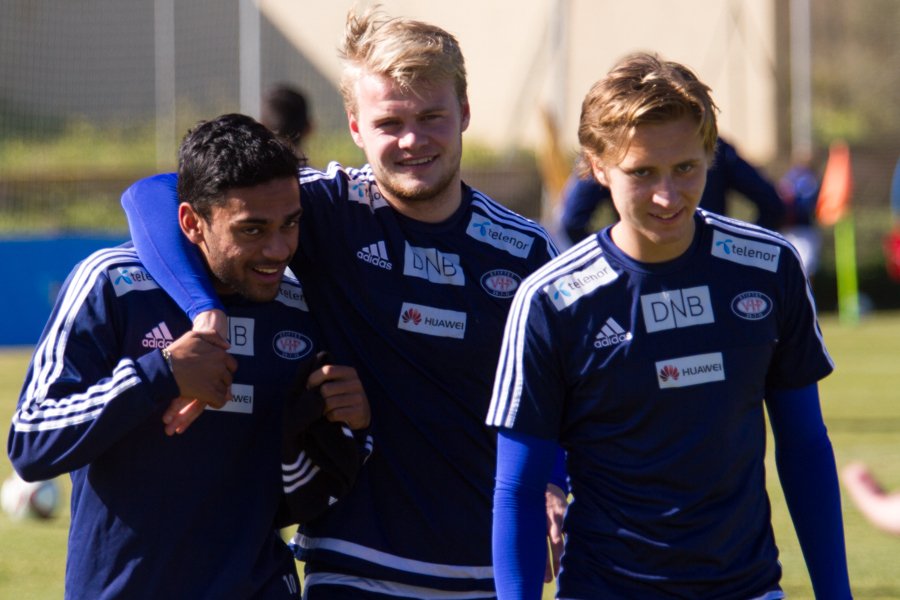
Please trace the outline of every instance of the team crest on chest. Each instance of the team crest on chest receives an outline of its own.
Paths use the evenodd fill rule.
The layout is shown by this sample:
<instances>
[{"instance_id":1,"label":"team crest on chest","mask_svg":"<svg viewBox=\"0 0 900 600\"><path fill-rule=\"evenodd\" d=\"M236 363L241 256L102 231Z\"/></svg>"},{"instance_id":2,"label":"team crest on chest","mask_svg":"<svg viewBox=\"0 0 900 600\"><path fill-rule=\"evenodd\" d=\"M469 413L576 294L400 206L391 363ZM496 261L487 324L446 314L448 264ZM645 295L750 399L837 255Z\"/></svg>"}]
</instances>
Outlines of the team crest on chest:
<instances>
[{"instance_id":1,"label":"team crest on chest","mask_svg":"<svg viewBox=\"0 0 900 600\"><path fill-rule=\"evenodd\" d=\"M743 319L754 321L763 319L771 313L773 306L773 302L766 294L756 291L747 291L736 296L732 301L731 308L735 315Z\"/></svg>"},{"instance_id":2,"label":"team crest on chest","mask_svg":"<svg viewBox=\"0 0 900 600\"><path fill-rule=\"evenodd\" d=\"M273 350L279 356L288 360L297 360L309 354L313 345L310 339L306 336L294 331L286 330L278 333L273 340Z\"/></svg>"},{"instance_id":3,"label":"team crest on chest","mask_svg":"<svg viewBox=\"0 0 900 600\"><path fill-rule=\"evenodd\" d=\"M505 269L496 269L487 272L482 275L480 282L483 289L490 295L494 297L503 299L512 297L515 293L519 286L521 279L516 273Z\"/></svg>"}]
</instances>

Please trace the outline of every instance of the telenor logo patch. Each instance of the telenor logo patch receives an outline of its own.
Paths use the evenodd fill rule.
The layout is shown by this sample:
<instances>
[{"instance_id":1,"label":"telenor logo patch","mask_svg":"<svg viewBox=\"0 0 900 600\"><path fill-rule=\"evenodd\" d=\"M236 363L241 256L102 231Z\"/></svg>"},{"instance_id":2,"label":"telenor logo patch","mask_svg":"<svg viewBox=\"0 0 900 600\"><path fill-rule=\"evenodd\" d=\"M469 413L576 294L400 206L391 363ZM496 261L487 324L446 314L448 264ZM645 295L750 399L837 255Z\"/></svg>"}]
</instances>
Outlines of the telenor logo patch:
<instances>
[{"instance_id":1,"label":"telenor logo patch","mask_svg":"<svg viewBox=\"0 0 900 600\"><path fill-rule=\"evenodd\" d=\"M713 237L712 255L725 260L744 265L759 268L773 272L777 272L781 247L775 245L758 242L735 236L725 234L716 230Z\"/></svg>"},{"instance_id":2,"label":"telenor logo patch","mask_svg":"<svg viewBox=\"0 0 900 600\"><path fill-rule=\"evenodd\" d=\"M527 257L534 242L534 238L521 232L503 227L493 222L487 217L477 214L473 214L466 230L467 235L475 239L507 252L512 255L523 258Z\"/></svg>"},{"instance_id":3,"label":"telenor logo patch","mask_svg":"<svg viewBox=\"0 0 900 600\"><path fill-rule=\"evenodd\" d=\"M140 267L118 267L108 271L108 275L113 284L116 295L119 297L129 292L137 290L147 290L159 288L157 284L146 270Z\"/></svg>"},{"instance_id":4,"label":"telenor logo patch","mask_svg":"<svg viewBox=\"0 0 900 600\"><path fill-rule=\"evenodd\" d=\"M309 311L302 288L299 285L286 282L282 282L275 300L287 306L309 312Z\"/></svg>"},{"instance_id":5,"label":"telenor logo patch","mask_svg":"<svg viewBox=\"0 0 900 600\"><path fill-rule=\"evenodd\" d=\"M557 310L561 310L572 304L579 298L594 291L598 288L609 284L617 279L618 275L610 266L605 257L600 257L586 268L563 276L543 288L543 292L547 294Z\"/></svg>"}]
</instances>

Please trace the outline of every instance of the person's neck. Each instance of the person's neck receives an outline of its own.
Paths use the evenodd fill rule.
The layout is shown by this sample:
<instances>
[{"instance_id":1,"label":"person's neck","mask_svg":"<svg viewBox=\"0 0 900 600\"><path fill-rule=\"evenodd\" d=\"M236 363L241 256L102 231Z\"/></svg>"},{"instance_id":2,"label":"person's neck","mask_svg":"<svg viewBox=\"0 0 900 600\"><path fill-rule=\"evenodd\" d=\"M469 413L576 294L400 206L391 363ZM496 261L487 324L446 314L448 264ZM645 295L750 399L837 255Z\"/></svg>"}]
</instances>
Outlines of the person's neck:
<instances>
[{"instance_id":1,"label":"person's neck","mask_svg":"<svg viewBox=\"0 0 900 600\"><path fill-rule=\"evenodd\" d=\"M236 290L232 286L225 283L217 277L209 266L208 260L205 266L207 275L217 296L220 298L227 296L233 296L237 294Z\"/></svg>"},{"instance_id":2,"label":"person's neck","mask_svg":"<svg viewBox=\"0 0 900 600\"><path fill-rule=\"evenodd\" d=\"M612 227L610 234L613 243L628 256L637 261L647 263L660 263L672 261L682 256L691 246L697 231L696 226L691 227L691 234L680 239L663 244L654 243L649 241L633 231L625 227L619 222Z\"/></svg>"},{"instance_id":3,"label":"person's neck","mask_svg":"<svg viewBox=\"0 0 900 600\"><path fill-rule=\"evenodd\" d=\"M459 208L462 202L462 188L461 183L458 179L450 184L444 192L430 199L410 200L385 196L385 200L398 212L409 219L426 223L440 223L451 217Z\"/></svg>"},{"instance_id":4,"label":"person's neck","mask_svg":"<svg viewBox=\"0 0 900 600\"><path fill-rule=\"evenodd\" d=\"M213 282L213 287L216 293L220 298L230 296L235 296L239 293L231 286L222 283L214 279Z\"/></svg>"}]
</instances>

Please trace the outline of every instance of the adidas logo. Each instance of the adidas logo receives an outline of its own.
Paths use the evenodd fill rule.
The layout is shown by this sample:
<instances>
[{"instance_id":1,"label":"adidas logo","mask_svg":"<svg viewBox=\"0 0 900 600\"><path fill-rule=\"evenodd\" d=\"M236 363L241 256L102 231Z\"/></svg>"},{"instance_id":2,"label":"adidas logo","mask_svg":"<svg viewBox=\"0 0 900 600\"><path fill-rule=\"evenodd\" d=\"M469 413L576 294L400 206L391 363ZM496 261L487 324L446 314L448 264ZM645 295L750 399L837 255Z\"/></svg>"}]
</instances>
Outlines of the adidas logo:
<instances>
[{"instance_id":1,"label":"adidas logo","mask_svg":"<svg viewBox=\"0 0 900 600\"><path fill-rule=\"evenodd\" d=\"M173 336L164 322L161 322L143 337L142 346L146 348L166 348L174 342Z\"/></svg>"},{"instance_id":2,"label":"adidas logo","mask_svg":"<svg viewBox=\"0 0 900 600\"><path fill-rule=\"evenodd\" d=\"M597 334L594 343L594 348L607 348L632 339L632 333L625 331L611 316L603 326L600 333Z\"/></svg>"},{"instance_id":3,"label":"adidas logo","mask_svg":"<svg viewBox=\"0 0 900 600\"><path fill-rule=\"evenodd\" d=\"M393 265L389 260L388 254L383 240L363 247L357 251L356 255L359 259L371 264L387 270L391 270Z\"/></svg>"}]
</instances>

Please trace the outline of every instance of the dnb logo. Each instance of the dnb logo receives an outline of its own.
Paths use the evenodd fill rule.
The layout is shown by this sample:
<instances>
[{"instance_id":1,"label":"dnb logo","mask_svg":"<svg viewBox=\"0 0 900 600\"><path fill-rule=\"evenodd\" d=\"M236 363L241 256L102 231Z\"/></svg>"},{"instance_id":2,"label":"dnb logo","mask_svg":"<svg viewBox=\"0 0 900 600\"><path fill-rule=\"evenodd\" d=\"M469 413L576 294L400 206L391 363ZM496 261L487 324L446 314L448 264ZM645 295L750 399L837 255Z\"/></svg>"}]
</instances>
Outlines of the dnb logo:
<instances>
[{"instance_id":1,"label":"dnb logo","mask_svg":"<svg viewBox=\"0 0 900 600\"><path fill-rule=\"evenodd\" d=\"M515 293L519 286L521 279L517 274L511 271L503 269L497 269L485 273L481 278L480 282L484 290L490 295L494 297L503 299L512 297Z\"/></svg>"},{"instance_id":2,"label":"dnb logo","mask_svg":"<svg viewBox=\"0 0 900 600\"><path fill-rule=\"evenodd\" d=\"M697 286L697 287L674 290L669 290L658 293L642 295L641 302L645 324L648 333L713 323L715 322L714 314L708 286Z\"/></svg>"},{"instance_id":3,"label":"dnb logo","mask_svg":"<svg viewBox=\"0 0 900 600\"><path fill-rule=\"evenodd\" d=\"M273 340L273 349L277 355L288 360L297 360L309 354L313 345L310 339L306 336L297 332L291 331L282 331L277 334Z\"/></svg>"},{"instance_id":4,"label":"dnb logo","mask_svg":"<svg viewBox=\"0 0 900 600\"><path fill-rule=\"evenodd\" d=\"M772 311L773 303L771 299L766 295L760 292L753 291L749 291L740 294L733 299L731 306L733 313L743 319L754 321L762 319L769 315Z\"/></svg>"}]
</instances>

